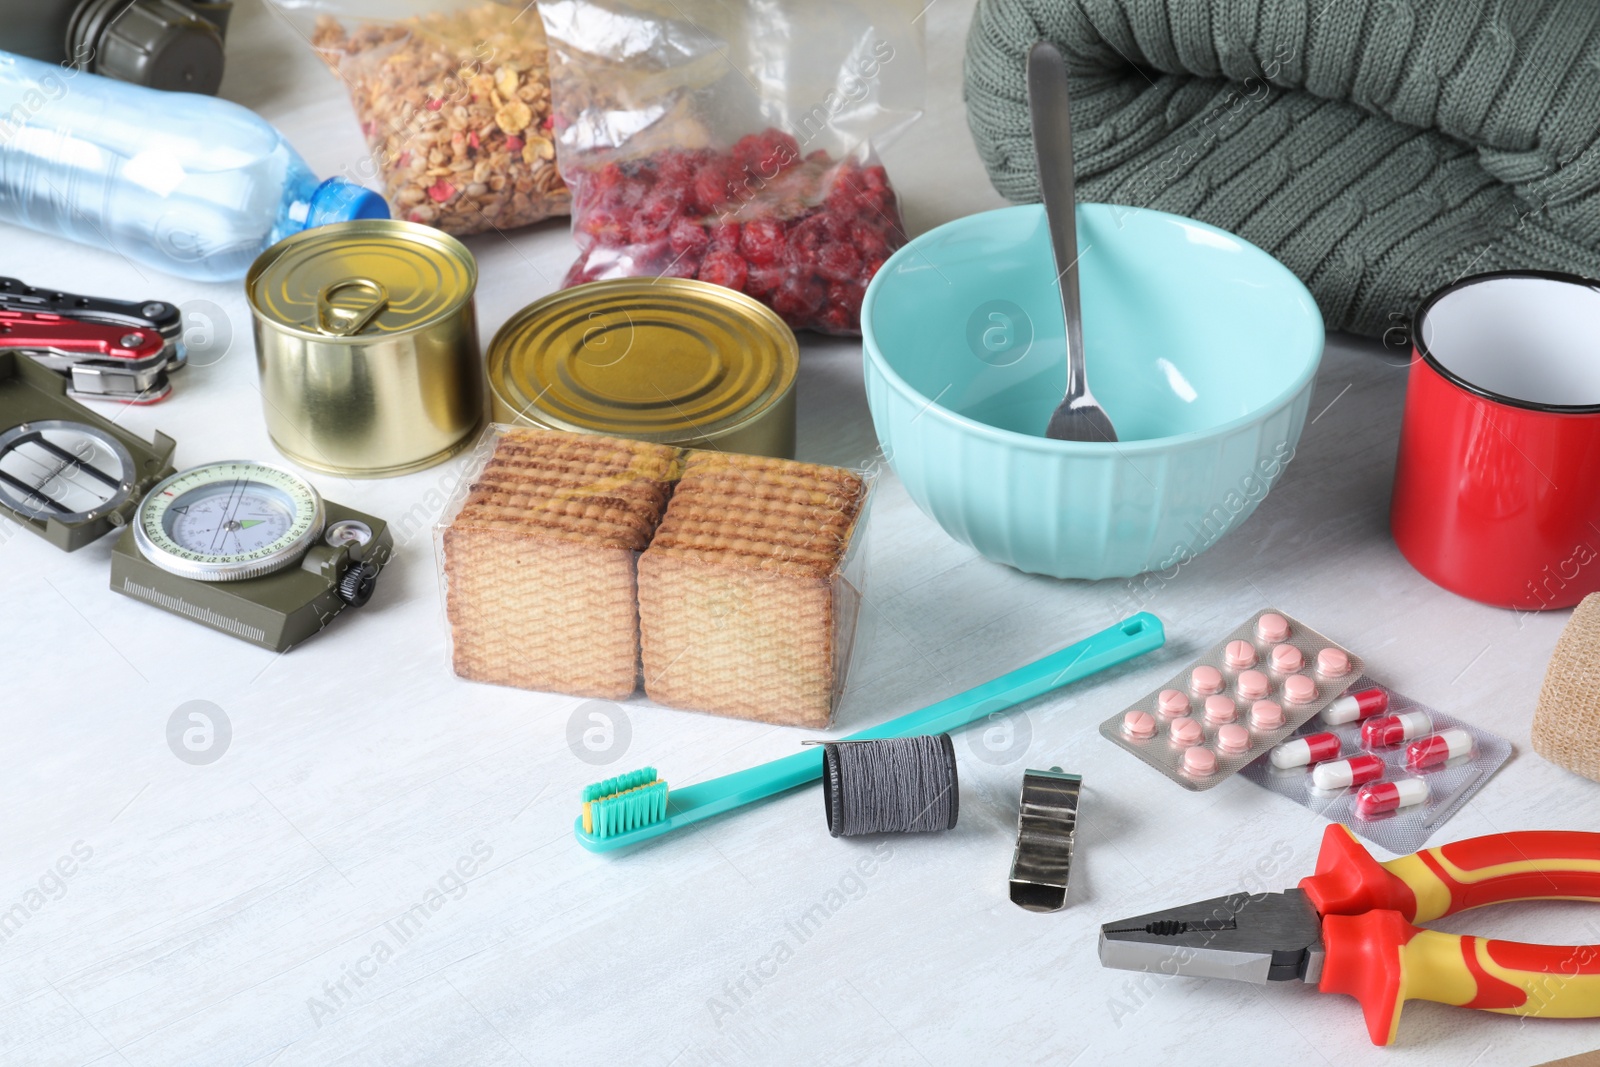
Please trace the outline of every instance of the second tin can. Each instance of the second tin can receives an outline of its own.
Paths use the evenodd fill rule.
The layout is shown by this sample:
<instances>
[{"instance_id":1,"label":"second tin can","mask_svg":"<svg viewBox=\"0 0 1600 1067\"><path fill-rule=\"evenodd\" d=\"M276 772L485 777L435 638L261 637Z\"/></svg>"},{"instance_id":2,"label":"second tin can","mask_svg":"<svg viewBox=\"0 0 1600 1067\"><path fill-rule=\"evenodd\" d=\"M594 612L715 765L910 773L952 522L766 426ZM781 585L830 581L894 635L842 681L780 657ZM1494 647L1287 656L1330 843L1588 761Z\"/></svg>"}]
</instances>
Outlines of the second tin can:
<instances>
[{"instance_id":1,"label":"second tin can","mask_svg":"<svg viewBox=\"0 0 1600 1067\"><path fill-rule=\"evenodd\" d=\"M547 296L516 313L493 337L486 357L494 420L553 429L608 434L658 443L791 458L795 448L795 384L799 348L792 331L770 309L740 292L696 280L662 278L605 280L582 285Z\"/></svg>"},{"instance_id":2,"label":"second tin can","mask_svg":"<svg viewBox=\"0 0 1600 1067\"><path fill-rule=\"evenodd\" d=\"M469 445L483 420L483 394L473 298L477 279L476 261L462 243L434 228L397 220L363 220L328 225L299 233L269 248L254 263L246 278L268 431L276 449L302 467L356 477L394 476L434 465Z\"/></svg>"}]
</instances>

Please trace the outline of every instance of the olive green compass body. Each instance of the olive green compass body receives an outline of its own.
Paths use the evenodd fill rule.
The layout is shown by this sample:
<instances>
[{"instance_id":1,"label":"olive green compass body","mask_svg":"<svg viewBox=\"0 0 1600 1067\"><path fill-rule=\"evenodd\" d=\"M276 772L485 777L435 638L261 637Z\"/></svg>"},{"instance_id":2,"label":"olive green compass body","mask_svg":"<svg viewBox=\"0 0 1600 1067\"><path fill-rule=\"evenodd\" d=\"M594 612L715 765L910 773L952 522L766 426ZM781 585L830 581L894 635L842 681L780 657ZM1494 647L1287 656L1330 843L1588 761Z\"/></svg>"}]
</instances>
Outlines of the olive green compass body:
<instances>
[{"instance_id":1,"label":"olive green compass body","mask_svg":"<svg viewBox=\"0 0 1600 1067\"><path fill-rule=\"evenodd\" d=\"M112 554L112 589L275 651L284 651L316 633L345 608L365 604L393 544L385 522L326 501L303 478L283 468L251 461L224 461L177 472L153 487L144 497L131 524L119 538Z\"/></svg>"},{"instance_id":2,"label":"olive green compass body","mask_svg":"<svg viewBox=\"0 0 1600 1067\"><path fill-rule=\"evenodd\" d=\"M66 396L65 380L30 360L0 348L0 513L68 552L79 550L120 528L112 553L112 590L272 650L284 651L318 632L346 608L365 604L392 549L392 536L383 520L323 500L312 485L290 470L250 461L226 461L174 472L172 440L160 434L150 443Z\"/></svg>"}]
</instances>

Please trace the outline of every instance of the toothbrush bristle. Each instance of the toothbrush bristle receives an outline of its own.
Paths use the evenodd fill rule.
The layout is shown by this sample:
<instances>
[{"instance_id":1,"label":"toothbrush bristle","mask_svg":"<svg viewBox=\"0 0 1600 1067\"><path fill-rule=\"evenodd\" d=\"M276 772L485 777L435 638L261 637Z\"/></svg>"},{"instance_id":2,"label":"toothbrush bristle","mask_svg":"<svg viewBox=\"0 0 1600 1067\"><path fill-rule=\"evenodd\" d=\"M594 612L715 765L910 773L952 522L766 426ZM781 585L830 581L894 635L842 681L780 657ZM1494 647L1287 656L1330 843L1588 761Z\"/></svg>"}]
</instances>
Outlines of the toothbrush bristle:
<instances>
[{"instance_id":1,"label":"toothbrush bristle","mask_svg":"<svg viewBox=\"0 0 1600 1067\"><path fill-rule=\"evenodd\" d=\"M658 776L654 767L647 767L586 786L581 797L586 803L644 785L656 780Z\"/></svg>"},{"instance_id":2,"label":"toothbrush bristle","mask_svg":"<svg viewBox=\"0 0 1600 1067\"><path fill-rule=\"evenodd\" d=\"M583 829L596 837L603 838L638 829L666 819L668 784L659 779L655 768L644 768L585 787L583 794Z\"/></svg>"}]
</instances>

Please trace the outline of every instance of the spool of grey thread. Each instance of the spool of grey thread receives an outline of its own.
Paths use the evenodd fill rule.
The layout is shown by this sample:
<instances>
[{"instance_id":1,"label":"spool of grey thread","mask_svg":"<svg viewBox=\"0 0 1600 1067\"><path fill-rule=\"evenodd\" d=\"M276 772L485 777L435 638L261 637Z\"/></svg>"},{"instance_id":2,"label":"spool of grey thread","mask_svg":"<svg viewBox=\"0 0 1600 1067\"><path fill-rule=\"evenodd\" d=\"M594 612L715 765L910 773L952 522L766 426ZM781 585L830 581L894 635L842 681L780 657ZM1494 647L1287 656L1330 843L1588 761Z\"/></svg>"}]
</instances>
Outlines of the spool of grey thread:
<instances>
[{"instance_id":1,"label":"spool of grey thread","mask_svg":"<svg viewBox=\"0 0 1600 1067\"><path fill-rule=\"evenodd\" d=\"M923 832L952 829L957 823L959 794L954 746L948 733L907 738L892 738L825 744L824 749L823 792L828 828L833 837L878 833Z\"/></svg>"}]
</instances>

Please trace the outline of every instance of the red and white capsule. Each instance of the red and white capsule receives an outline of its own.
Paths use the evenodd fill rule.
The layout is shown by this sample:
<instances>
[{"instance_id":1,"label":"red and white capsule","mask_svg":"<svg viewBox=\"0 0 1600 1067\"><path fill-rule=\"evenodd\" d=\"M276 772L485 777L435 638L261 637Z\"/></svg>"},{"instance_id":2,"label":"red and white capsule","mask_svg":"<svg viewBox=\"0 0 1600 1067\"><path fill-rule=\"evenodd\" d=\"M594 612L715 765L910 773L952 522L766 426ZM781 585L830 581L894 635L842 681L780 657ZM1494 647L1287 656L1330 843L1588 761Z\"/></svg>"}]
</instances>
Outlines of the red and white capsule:
<instances>
[{"instance_id":1,"label":"red and white capsule","mask_svg":"<svg viewBox=\"0 0 1600 1067\"><path fill-rule=\"evenodd\" d=\"M1471 752L1473 748L1473 739L1470 733L1461 729L1449 729L1413 742L1406 750L1406 766L1412 770L1419 771L1440 765L1451 759Z\"/></svg>"},{"instance_id":2,"label":"red and white capsule","mask_svg":"<svg viewBox=\"0 0 1600 1067\"><path fill-rule=\"evenodd\" d=\"M1431 717L1424 711L1411 711L1370 719L1362 724L1361 743L1366 748L1390 748L1428 733L1433 729Z\"/></svg>"},{"instance_id":3,"label":"red and white capsule","mask_svg":"<svg viewBox=\"0 0 1600 1067\"><path fill-rule=\"evenodd\" d=\"M1274 748L1270 756L1271 764L1280 769L1290 769L1324 761L1338 757L1341 749L1339 738L1331 733L1318 733L1286 741Z\"/></svg>"},{"instance_id":4,"label":"red and white capsule","mask_svg":"<svg viewBox=\"0 0 1600 1067\"><path fill-rule=\"evenodd\" d=\"M1424 779L1409 778L1394 782L1376 782L1363 786L1356 796L1354 807L1356 816L1364 820L1378 817L1426 801L1431 793L1428 784Z\"/></svg>"},{"instance_id":5,"label":"red and white capsule","mask_svg":"<svg viewBox=\"0 0 1600 1067\"><path fill-rule=\"evenodd\" d=\"M1368 754L1361 754L1351 757L1319 763L1312 771L1312 785L1319 790L1337 790L1372 782L1384 777L1385 763L1381 758Z\"/></svg>"},{"instance_id":6,"label":"red and white capsule","mask_svg":"<svg viewBox=\"0 0 1600 1067\"><path fill-rule=\"evenodd\" d=\"M1338 698L1321 713L1322 720L1329 725L1339 725L1369 718L1387 711L1390 703L1387 692L1379 688L1371 688L1354 693L1349 693Z\"/></svg>"}]
</instances>

